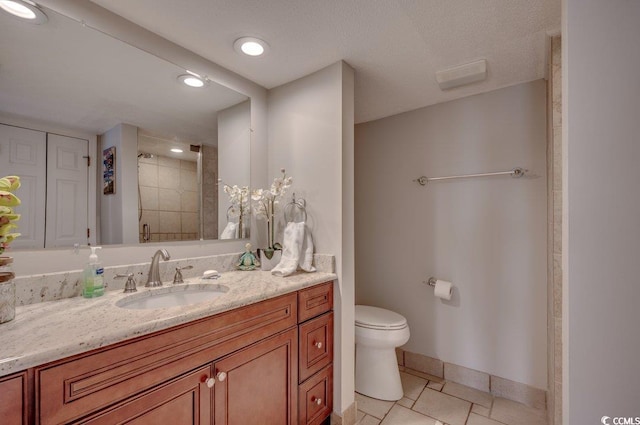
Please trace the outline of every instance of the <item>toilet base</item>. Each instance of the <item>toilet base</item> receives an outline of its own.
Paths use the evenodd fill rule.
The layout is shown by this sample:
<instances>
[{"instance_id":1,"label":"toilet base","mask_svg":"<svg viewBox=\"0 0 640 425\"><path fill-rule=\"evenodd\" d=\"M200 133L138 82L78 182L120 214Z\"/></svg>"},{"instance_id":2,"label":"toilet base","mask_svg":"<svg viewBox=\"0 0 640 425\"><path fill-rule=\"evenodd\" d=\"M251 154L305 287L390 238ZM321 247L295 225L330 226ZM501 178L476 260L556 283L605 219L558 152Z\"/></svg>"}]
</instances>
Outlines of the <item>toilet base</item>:
<instances>
[{"instance_id":1,"label":"toilet base","mask_svg":"<svg viewBox=\"0 0 640 425\"><path fill-rule=\"evenodd\" d=\"M363 395L381 400L394 401L400 400L403 396L403 391L395 352L395 348L376 348L365 346L356 345L355 378L355 391Z\"/></svg>"}]
</instances>

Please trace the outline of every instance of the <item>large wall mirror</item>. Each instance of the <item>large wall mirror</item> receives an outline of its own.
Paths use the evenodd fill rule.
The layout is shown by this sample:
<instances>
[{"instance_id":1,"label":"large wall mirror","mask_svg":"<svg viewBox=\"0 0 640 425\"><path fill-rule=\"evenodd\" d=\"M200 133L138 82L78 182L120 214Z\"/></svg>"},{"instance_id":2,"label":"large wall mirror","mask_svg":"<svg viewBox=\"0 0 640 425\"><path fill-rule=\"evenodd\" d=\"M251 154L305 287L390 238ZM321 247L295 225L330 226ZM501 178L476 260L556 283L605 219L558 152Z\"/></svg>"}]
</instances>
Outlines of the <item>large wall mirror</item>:
<instances>
[{"instance_id":1,"label":"large wall mirror","mask_svg":"<svg viewBox=\"0 0 640 425\"><path fill-rule=\"evenodd\" d=\"M218 181L241 187L250 185L250 98L204 78L204 87L188 87L180 78L187 70L45 8L49 20L43 25L32 25L0 12L0 175L20 175L22 179L19 231L22 235L11 247L29 249L90 244L108 245L210 239L234 239L249 237L248 218L244 217L244 226L237 226L238 216Z\"/></svg>"}]
</instances>

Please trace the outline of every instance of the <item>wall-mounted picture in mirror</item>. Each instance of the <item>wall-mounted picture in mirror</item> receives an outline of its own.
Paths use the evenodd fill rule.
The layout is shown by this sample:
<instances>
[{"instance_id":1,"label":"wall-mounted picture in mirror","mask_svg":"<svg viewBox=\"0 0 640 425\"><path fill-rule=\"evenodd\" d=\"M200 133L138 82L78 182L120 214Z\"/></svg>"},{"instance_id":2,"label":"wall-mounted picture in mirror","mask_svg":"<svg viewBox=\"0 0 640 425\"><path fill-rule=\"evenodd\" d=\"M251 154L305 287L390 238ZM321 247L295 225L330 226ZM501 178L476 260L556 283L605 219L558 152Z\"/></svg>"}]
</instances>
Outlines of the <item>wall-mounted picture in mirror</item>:
<instances>
[{"instance_id":1,"label":"wall-mounted picture in mirror","mask_svg":"<svg viewBox=\"0 0 640 425\"><path fill-rule=\"evenodd\" d=\"M106 195L115 194L115 163L116 147L110 147L103 150L102 158L103 170L103 194Z\"/></svg>"},{"instance_id":2,"label":"wall-mounted picture in mirror","mask_svg":"<svg viewBox=\"0 0 640 425\"><path fill-rule=\"evenodd\" d=\"M37 179L28 179L26 168L15 171L15 175L25 174L23 188L34 196L23 196L21 228L17 230L24 235L15 248L30 249L92 244L96 245L154 243L170 243L174 241L219 239L229 221L238 219L226 215L231 203L217 179L242 187L250 185L250 152L251 102L249 98L203 76L204 84L198 88L186 85L179 77L187 73L186 69L121 41L65 16L43 7L49 19L46 23L34 26L0 13L0 140L18 140L32 152L40 152L30 174L37 175ZM70 165L74 165L73 185L65 185L64 193L55 193L54 179L68 180L67 172ZM243 230L224 237L249 238L248 217L244 217ZM55 164L65 165L59 171ZM203 70L191 69L195 74Z\"/></svg>"}]
</instances>

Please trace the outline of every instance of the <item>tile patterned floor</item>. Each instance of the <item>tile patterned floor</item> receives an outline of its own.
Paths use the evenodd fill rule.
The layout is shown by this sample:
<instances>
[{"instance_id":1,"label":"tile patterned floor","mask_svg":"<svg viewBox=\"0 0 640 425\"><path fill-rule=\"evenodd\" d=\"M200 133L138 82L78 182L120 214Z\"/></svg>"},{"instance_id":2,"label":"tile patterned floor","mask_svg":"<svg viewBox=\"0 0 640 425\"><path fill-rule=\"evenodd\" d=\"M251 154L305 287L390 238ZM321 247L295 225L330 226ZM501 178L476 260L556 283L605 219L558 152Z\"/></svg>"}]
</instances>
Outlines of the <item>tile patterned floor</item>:
<instances>
[{"instance_id":1,"label":"tile patterned floor","mask_svg":"<svg viewBox=\"0 0 640 425\"><path fill-rule=\"evenodd\" d=\"M397 402L382 401L355 393L358 410L357 425L546 425L546 411L536 409L502 398L494 397L490 394L413 370L401 367L401 378L405 396Z\"/></svg>"}]
</instances>

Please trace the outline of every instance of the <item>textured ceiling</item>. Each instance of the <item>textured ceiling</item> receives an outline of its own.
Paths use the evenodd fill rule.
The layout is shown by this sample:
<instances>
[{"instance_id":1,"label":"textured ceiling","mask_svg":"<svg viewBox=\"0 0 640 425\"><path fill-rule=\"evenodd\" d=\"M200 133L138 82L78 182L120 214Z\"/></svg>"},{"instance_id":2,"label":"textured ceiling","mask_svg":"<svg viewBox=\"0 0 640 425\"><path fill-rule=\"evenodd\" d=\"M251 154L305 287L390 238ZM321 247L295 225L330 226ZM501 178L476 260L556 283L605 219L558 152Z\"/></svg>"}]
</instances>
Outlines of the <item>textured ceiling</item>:
<instances>
[{"instance_id":1,"label":"textured ceiling","mask_svg":"<svg viewBox=\"0 0 640 425\"><path fill-rule=\"evenodd\" d=\"M429 105L544 77L546 34L560 29L560 0L181 0L93 0L98 4L140 25L268 88L272 88L306 75L340 60L344 60L356 69L356 122L363 122ZM480 59L485 57L489 63L487 81L456 89L441 92L433 74L438 70ZM246 35L258 36L271 44L269 54L261 58L242 57L233 50L233 40Z\"/></svg>"}]
</instances>

